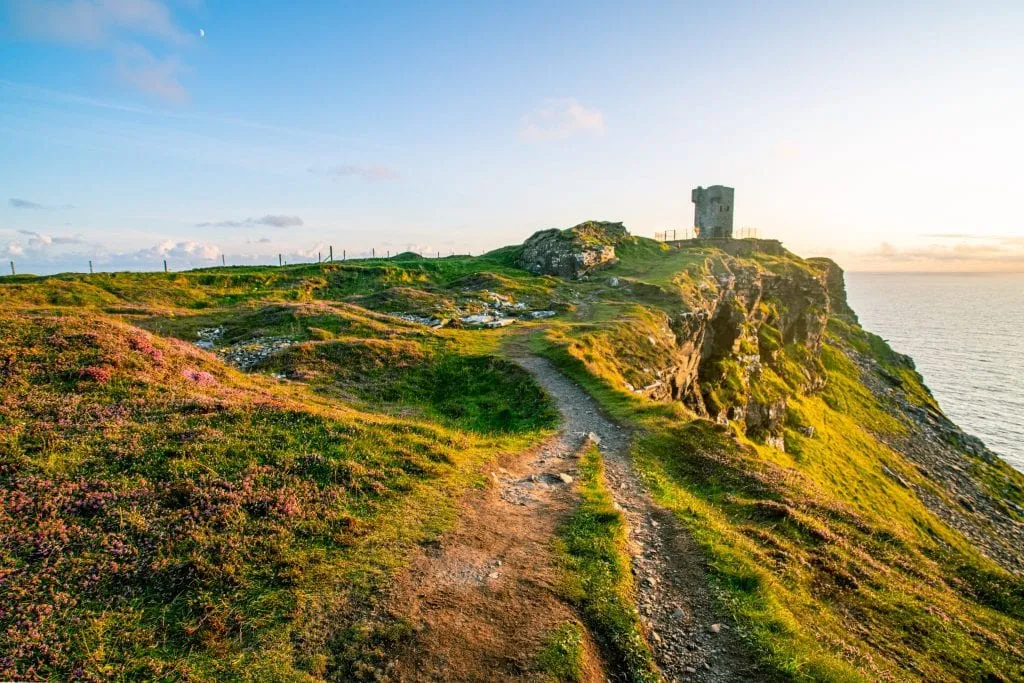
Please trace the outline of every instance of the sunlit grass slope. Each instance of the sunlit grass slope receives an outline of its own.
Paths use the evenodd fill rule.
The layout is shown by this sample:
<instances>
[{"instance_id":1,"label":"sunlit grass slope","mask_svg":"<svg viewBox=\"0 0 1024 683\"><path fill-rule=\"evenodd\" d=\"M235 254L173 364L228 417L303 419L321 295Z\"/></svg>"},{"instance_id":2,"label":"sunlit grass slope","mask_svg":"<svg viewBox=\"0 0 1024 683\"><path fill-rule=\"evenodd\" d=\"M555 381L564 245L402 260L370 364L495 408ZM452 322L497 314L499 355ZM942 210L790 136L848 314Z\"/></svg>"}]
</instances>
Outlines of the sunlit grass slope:
<instances>
[{"instance_id":1,"label":"sunlit grass slope","mask_svg":"<svg viewBox=\"0 0 1024 683\"><path fill-rule=\"evenodd\" d=\"M737 429L698 419L681 404L648 400L623 387L637 382L629 374L655 362L660 352L652 342L669 310L652 297L648 302L632 302L610 309L615 315L557 324L536 340L536 348L591 391L615 417L640 428L633 449L634 462L658 502L677 513L705 552L711 579L751 643L778 672L799 680L854 681L893 680L1021 680L1024 674L1024 579L1001 568L928 510L909 485L942 494L909 460L886 444L907 433L910 424L869 390L850 354L868 353L902 382L902 390L912 401L935 403L915 371L889 361L895 356L883 341L845 320L830 324L816 370L826 373L825 389L809 393L801 390L799 372L809 361L807 348L786 347L780 375L765 367L758 381L770 386L740 387L744 391L781 391L789 394L784 451L749 440ZM706 254L675 253L649 246L630 254L606 277L631 277L655 287L699 294ZM780 259L758 263L763 268L807 267ZM1002 464L999 477L1023 478Z\"/></svg>"}]
</instances>

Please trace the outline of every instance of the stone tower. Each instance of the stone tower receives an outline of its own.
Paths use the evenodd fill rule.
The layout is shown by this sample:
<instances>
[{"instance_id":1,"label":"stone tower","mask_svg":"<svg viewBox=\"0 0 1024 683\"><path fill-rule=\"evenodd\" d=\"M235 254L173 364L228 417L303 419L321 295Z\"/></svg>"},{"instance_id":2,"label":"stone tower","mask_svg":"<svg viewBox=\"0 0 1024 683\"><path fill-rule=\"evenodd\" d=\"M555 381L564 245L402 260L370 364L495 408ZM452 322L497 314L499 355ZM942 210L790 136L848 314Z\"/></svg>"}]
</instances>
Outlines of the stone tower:
<instances>
[{"instance_id":1,"label":"stone tower","mask_svg":"<svg viewBox=\"0 0 1024 683\"><path fill-rule=\"evenodd\" d=\"M695 226L698 238L707 239L728 239L732 237L733 227L733 210L734 188L714 184L706 188L698 187L692 190L691 199L695 206Z\"/></svg>"}]
</instances>

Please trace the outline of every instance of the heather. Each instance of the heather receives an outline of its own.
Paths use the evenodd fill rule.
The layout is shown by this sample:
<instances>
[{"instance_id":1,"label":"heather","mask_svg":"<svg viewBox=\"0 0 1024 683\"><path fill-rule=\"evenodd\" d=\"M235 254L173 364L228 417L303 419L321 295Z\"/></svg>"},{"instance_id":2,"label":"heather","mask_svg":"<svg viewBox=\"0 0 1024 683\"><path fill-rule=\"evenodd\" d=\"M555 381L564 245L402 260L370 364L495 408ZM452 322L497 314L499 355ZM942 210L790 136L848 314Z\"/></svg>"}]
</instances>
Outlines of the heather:
<instances>
[{"instance_id":1,"label":"heather","mask_svg":"<svg viewBox=\"0 0 1024 683\"><path fill-rule=\"evenodd\" d=\"M243 375L186 342L159 338L134 327L97 316L51 312L0 316L0 526L3 605L0 609L0 676L10 678L219 678L250 669L274 678L327 673L336 665L328 644L355 621L352 609L400 559L397 547L429 533L445 515L439 487L465 485L464 465L514 442L516 437L485 439L459 429L457 415L446 428L431 422L354 409L263 377ZM507 374L490 378L492 391L523 381Z\"/></svg>"}]
</instances>

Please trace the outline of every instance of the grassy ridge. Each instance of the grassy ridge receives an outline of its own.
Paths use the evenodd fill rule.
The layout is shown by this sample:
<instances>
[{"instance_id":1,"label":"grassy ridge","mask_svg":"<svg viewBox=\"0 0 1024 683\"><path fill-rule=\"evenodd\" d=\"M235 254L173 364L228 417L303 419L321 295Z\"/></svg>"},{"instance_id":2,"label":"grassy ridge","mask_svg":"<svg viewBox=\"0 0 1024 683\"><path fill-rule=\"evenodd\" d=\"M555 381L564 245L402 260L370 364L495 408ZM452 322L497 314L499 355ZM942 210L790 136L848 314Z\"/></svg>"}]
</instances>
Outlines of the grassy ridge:
<instances>
[{"instance_id":1,"label":"grassy ridge","mask_svg":"<svg viewBox=\"0 0 1024 683\"><path fill-rule=\"evenodd\" d=\"M655 683L659 678L650 649L643 636L639 615L633 602L633 579L626 544L626 529L624 516L615 507L605 482L602 458L597 447L592 445L584 451L579 464L581 504L558 532L559 539L557 545L565 573L563 589L567 598L578 606L585 622L607 653L607 660L615 665L627 681Z\"/></svg>"}]
</instances>

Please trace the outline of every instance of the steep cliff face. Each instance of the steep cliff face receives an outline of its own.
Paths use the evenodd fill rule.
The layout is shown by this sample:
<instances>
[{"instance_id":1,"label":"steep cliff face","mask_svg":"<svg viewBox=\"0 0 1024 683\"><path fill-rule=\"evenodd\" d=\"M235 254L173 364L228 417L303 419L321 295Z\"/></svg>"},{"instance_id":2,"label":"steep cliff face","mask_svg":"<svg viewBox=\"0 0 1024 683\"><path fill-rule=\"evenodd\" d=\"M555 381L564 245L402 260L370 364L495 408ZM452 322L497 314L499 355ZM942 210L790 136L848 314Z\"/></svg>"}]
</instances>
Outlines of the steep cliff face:
<instances>
[{"instance_id":1,"label":"steep cliff face","mask_svg":"<svg viewBox=\"0 0 1024 683\"><path fill-rule=\"evenodd\" d=\"M650 378L632 389L656 399L679 399L699 415L722 423L739 422L750 436L784 449L783 430L788 396L797 391L813 394L825 384L818 356L832 303L825 266L818 269L796 259L773 261L768 268L757 262L720 255L708 258L685 298L687 309L675 312L662 308L660 324L652 324L647 331L650 343L664 350L655 356ZM620 346L612 351L621 357L623 363L632 363ZM644 285L626 280L624 286L636 292Z\"/></svg>"}]
</instances>

